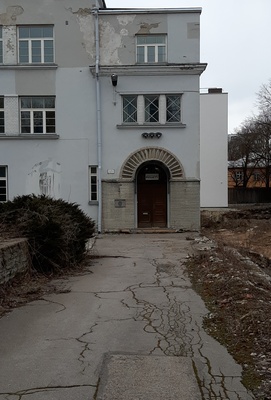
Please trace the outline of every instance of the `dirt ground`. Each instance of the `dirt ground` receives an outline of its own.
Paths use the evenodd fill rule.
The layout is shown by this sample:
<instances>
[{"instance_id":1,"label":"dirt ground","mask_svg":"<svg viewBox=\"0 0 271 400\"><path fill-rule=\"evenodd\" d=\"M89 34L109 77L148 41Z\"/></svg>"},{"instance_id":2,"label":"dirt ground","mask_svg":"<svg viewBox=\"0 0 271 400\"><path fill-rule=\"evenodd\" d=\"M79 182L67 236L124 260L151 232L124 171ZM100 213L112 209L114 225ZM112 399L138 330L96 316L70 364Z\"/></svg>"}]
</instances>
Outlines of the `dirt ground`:
<instances>
[{"instance_id":1,"label":"dirt ground","mask_svg":"<svg viewBox=\"0 0 271 400\"><path fill-rule=\"evenodd\" d=\"M187 268L195 289L201 295L210 311L204 322L205 328L210 334L227 347L237 362L243 366L243 384L252 391L256 399L265 400L271 400L271 245L271 207L256 207L250 209L225 212L225 214L211 218L209 214L202 214L202 238L197 244L196 255L191 256L187 264Z\"/></svg>"}]
</instances>

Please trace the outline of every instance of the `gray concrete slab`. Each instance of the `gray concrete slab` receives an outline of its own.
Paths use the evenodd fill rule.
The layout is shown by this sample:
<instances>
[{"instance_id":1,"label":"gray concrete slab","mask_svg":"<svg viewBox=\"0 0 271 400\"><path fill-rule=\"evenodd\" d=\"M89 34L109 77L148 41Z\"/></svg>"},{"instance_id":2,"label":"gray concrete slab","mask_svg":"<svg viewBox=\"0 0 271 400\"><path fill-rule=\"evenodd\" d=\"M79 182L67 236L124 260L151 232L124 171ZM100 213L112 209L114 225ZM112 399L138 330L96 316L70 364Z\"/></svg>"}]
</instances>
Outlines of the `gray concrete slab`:
<instances>
[{"instance_id":1,"label":"gray concrete slab","mask_svg":"<svg viewBox=\"0 0 271 400\"><path fill-rule=\"evenodd\" d=\"M200 298L193 290L190 282L184 271L184 262L188 253L192 252L189 241L185 239L187 234L166 234L104 235L97 239L92 251L95 256L85 274L56 282L64 293L55 293L17 309L0 319L0 400L90 400L95 398L95 393L99 388L99 378L104 376L104 354L130 354L148 357L162 357L169 366L171 358L180 359L187 358L187 363L193 363L194 374L184 375L188 385L190 381L194 384L196 378L202 399L250 400L253 398L241 384L242 369L229 355L224 347L206 334L202 327L202 318L209 312ZM144 380L146 386L142 388L142 393L149 390L148 380Z\"/></svg>"},{"instance_id":2,"label":"gray concrete slab","mask_svg":"<svg viewBox=\"0 0 271 400\"><path fill-rule=\"evenodd\" d=\"M201 400L201 396L197 382L194 373L191 359L182 357L147 356L129 355L110 355L106 357L97 396L97 400L178 400Z\"/></svg>"}]
</instances>

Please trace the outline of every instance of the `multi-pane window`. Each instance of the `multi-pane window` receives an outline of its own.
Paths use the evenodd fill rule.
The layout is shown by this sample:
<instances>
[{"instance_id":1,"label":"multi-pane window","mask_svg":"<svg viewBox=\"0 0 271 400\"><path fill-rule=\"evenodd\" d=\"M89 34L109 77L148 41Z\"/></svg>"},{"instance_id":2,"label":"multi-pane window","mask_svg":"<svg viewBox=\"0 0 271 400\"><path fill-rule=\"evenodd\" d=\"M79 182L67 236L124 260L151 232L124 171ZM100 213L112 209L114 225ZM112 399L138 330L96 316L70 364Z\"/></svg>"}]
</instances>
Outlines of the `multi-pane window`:
<instances>
[{"instance_id":1,"label":"multi-pane window","mask_svg":"<svg viewBox=\"0 0 271 400\"><path fill-rule=\"evenodd\" d=\"M19 63L27 64L38 63L38 64L45 63L54 63L54 49L53 30L53 26L20 26L18 31L19 39Z\"/></svg>"},{"instance_id":2,"label":"multi-pane window","mask_svg":"<svg viewBox=\"0 0 271 400\"><path fill-rule=\"evenodd\" d=\"M5 128L4 111L4 97L0 97L0 134L5 132Z\"/></svg>"},{"instance_id":3,"label":"multi-pane window","mask_svg":"<svg viewBox=\"0 0 271 400\"><path fill-rule=\"evenodd\" d=\"M169 122L180 122L181 120L181 113L180 96L176 95L167 95L166 98L166 121Z\"/></svg>"},{"instance_id":4,"label":"multi-pane window","mask_svg":"<svg viewBox=\"0 0 271 400\"><path fill-rule=\"evenodd\" d=\"M7 167L5 166L0 166L0 201L7 201Z\"/></svg>"},{"instance_id":5,"label":"multi-pane window","mask_svg":"<svg viewBox=\"0 0 271 400\"><path fill-rule=\"evenodd\" d=\"M97 166L90 166L89 169L90 188L90 201L98 201L98 181Z\"/></svg>"},{"instance_id":6,"label":"multi-pane window","mask_svg":"<svg viewBox=\"0 0 271 400\"><path fill-rule=\"evenodd\" d=\"M55 97L22 97L20 100L21 133L28 133L32 134L39 133L55 133Z\"/></svg>"},{"instance_id":7,"label":"multi-pane window","mask_svg":"<svg viewBox=\"0 0 271 400\"><path fill-rule=\"evenodd\" d=\"M126 95L128 96L123 97L123 122L126 123L136 123L137 121L137 96L131 95Z\"/></svg>"},{"instance_id":8,"label":"multi-pane window","mask_svg":"<svg viewBox=\"0 0 271 400\"><path fill-rule=\"evenodd\" d=\"M159 96L155 95L147 95L149 96L144 96L145 104L145 122L159 122Z\"/></svg>"},{"instance_id":9,"label":"multi-pane window","mask_svg":"<svg viewBox=\"0 0 271 400\"><path fill-rule=\"evenodd\" d=\"M127 95L123 96L123 123L132 124L146 124L150 123L171 124L181 124L181 94L161 95L155 95L151 94L149 95Z\"/></svg>"},{"instance_id":10,"label":"multi-pane window","mask_svg":"<svg viewBox=\"0 0 271 400\"><path fill-rule=\"evenodd\" d=\"M2 32L2 26L0 26L0 64L4 63L3 62L3 47Z\"/></svg>"},{"instance_id":11,"label":"multi-pane window","mask_svg":"<svg viewBox=\"0 0 271 400\"><path fill-rule=\"evenodd\" d=\"M137 50L137 60L136 58L137 63L159 63L166 62L166 35L140 35L136 37L137 44L136 42Z\"/></svg>"}]
</instances>

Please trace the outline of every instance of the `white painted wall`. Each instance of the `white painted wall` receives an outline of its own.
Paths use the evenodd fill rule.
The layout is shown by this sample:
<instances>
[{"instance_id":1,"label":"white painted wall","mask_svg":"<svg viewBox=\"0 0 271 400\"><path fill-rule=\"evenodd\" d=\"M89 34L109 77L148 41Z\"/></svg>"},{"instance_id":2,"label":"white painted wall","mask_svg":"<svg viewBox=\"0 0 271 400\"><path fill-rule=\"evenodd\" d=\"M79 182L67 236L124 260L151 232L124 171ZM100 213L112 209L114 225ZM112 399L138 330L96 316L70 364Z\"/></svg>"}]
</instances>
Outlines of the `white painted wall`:
<instances>
[{"instance_id":1,"label":"white painted wall","mask_svg":"<svg viewBox=\"0 0 271 400\"><path fill-rule=\"evenodd\" d=\"M200 203L201 207L228 207L228 190L227 167L227 154L228 132L228 93L201 93L200 98L200 153L201 199Z\"/></svg>"}]
</instances>

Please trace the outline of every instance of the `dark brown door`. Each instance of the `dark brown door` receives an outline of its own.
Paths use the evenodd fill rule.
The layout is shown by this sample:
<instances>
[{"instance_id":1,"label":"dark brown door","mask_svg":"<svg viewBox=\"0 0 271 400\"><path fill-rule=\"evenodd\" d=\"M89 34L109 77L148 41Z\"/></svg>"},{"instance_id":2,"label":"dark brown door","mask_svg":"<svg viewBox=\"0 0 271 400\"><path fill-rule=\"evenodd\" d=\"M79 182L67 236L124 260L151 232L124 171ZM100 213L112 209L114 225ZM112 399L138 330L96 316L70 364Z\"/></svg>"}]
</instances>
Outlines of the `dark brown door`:
<instances>
[{"instance_id":1,"label":"dark brown door","mask_svg":"<svg viewBox=\"0 0 271 400\"><path fill-rule=\"evenodd\" d=\"M167 176L164 170L160 166L153 164L142 167L139 172L137 182L138 216L138 228L159 227L167 227Z\"/></svg>"}]
</instances>

